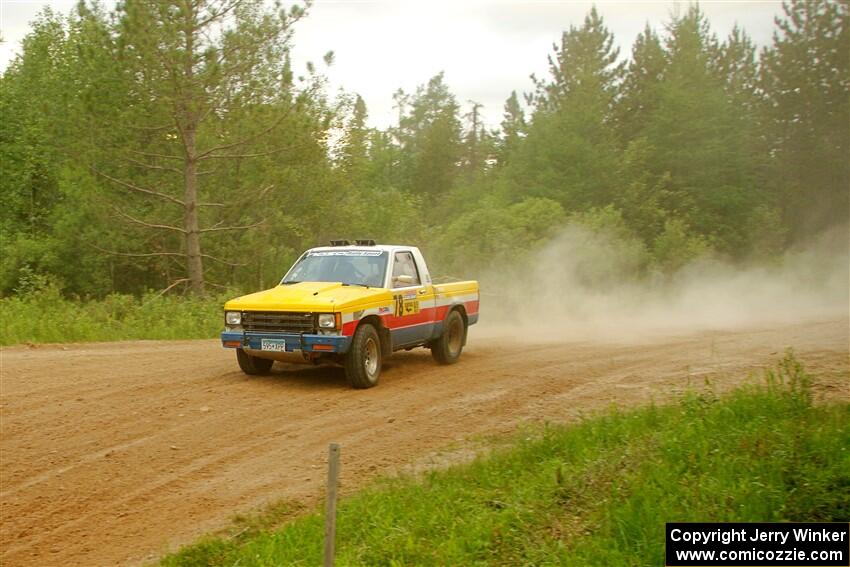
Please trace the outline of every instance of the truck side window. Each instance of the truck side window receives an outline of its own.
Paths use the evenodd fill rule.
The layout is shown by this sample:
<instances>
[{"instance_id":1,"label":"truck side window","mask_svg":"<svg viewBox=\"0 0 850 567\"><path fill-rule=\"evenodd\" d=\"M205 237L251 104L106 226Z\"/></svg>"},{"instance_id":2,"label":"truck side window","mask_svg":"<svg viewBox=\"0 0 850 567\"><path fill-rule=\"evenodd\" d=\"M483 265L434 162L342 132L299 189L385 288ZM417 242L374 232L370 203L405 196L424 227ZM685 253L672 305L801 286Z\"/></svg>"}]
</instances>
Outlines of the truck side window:
<instances>
[{"instance_id":1,"label":"truck side window","mask_svg":"<svg viewBox=\"0 0 850 567\"><path fill-rule=\"evenodd\" d=\"M393 287L408 287L412 285L421 285L421 284L414 258L410 252L396 252L392 275L393 279ZM408 283L396 282L395 278L402 275L412 276L414 283Z\"/></svg>"}]
</instances>

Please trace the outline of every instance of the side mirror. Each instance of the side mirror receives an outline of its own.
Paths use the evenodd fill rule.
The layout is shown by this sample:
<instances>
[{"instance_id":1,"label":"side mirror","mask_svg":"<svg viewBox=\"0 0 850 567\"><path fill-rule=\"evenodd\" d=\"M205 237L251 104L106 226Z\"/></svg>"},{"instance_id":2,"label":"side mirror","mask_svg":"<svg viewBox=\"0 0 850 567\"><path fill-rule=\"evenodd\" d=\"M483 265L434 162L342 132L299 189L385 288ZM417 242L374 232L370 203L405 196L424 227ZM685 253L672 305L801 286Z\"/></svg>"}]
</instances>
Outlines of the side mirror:
<instances>
[{"instance_id":1,"label":"side mirror","mask_svg":"<svg viewBox=\"0 0 850 567\"><path fill-rule=\"evenodd\" d=\"M400 275L393 278L393 282L408 285L413 285L416 283L414 277L409 275Z\"/></svg>"}]
</instances>

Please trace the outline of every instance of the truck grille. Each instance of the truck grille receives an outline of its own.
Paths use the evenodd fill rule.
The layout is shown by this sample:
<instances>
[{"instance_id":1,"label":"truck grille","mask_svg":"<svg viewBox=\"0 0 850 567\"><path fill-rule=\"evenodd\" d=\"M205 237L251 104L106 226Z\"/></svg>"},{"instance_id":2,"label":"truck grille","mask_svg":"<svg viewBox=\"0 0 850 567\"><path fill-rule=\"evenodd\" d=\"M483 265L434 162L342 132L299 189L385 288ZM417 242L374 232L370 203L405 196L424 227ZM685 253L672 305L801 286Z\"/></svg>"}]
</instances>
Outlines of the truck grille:
<instances>
[{"instance_id":1,"label":"truck grille","mask_svg":"<svg viewBox=\"0 0 850 567\"><path fill-rule=\"evenodd\" d=\"M313 313L287 312L257 312L245 311L242 316L242 322L243 328L247 331L272 332L305 333L315 333Z\"/></svg>"}]
</instances>

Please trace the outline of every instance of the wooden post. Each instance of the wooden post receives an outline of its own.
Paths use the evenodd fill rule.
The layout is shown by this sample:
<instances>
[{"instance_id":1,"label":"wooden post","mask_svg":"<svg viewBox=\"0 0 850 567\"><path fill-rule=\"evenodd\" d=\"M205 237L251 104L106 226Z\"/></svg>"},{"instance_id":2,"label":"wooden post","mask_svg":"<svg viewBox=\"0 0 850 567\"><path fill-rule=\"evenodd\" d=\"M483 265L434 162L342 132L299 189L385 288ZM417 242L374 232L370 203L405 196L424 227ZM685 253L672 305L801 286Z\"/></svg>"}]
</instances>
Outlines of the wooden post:
<instances>
[{"instance_id":1,"label":"wooden post","mask_svg":"<svg viewBox=\"0 0 850 567\"><path fill-rule=\"evenodd\" d=\"M336 506L338 482L340 463L340 446L336 443L329 444L328 467L327 494L325 525L324 567L332 567L334 564L335 542L336 514Z\"/></svg>"}]
</instances>

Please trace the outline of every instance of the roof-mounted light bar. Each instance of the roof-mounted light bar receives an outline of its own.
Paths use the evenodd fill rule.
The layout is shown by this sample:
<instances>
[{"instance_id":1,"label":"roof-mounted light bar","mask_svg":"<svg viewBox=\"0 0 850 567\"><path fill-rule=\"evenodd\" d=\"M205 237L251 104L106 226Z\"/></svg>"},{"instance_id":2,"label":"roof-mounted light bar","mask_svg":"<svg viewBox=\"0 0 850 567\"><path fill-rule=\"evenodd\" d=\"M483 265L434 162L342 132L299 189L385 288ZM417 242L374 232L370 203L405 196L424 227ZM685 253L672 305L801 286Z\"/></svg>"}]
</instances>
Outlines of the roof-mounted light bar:
<instances>
[{"instance_id":1,"label":"roof-mounted light bar","mask_svg":"<svg viewBox=\"0 0 850 567\"><path fill-rule=\"evenodd\" d=\"M354 242L356 246L376 246L376 241L373 239L356 239ZM330 242L331 246L350 246L351 242L346 239L340 239L338 240L331 240Z\"/></svg>"}]
</instances>

